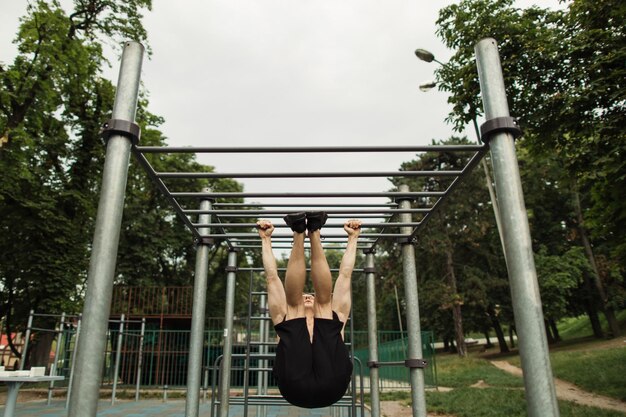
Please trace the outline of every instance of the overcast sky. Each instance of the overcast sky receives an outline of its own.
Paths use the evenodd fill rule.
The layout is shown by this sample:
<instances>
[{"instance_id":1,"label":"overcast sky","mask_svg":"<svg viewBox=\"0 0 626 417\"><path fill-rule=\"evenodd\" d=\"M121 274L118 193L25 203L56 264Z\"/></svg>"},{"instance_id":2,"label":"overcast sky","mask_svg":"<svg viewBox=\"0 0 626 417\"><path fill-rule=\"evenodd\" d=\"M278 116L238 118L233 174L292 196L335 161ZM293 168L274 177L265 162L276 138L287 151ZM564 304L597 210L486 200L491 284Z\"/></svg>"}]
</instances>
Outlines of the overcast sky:
<instances>
[{"instance_id":1,"label":"overcast sky","mask_svg":"<svg viewBox=\"0 0 626 417\"><path fill-rule=\"evenodd\" d=\"M142 80L150 95L150 110L166 119L161 128L171 146L303 146L308 145L387 146L426 145L433 139L447 139L453 132L444 120L449 110L445 94L437 91L421 92L417 85L432 79L435 66L418 60L413 51L417 48L429 49L444 63L451 54L435 35L437 11L451 1L361 0L333 0L297 1L279 0L155 1L152 12L146 14L145 23L153 53L152 59L144 61ZM275 156L202 156L199 161L215 166L218 172L267 171L397 171L401 162L413 159L413 154L308 155L298 156L283 154ZM361 180L243 180L247 191L385 191L391 186L385 178ZM3 0L0 9L3 23L0 27L0 61L10 63L16 51L11 44L26 3L22 0ZM113 57L113 69L106 72L116 79L119 64ZM543 6L556 5L556 1L540 1ZM521 6L532 4L530 0L517 2Z\"/></svg>"}]
</instances>

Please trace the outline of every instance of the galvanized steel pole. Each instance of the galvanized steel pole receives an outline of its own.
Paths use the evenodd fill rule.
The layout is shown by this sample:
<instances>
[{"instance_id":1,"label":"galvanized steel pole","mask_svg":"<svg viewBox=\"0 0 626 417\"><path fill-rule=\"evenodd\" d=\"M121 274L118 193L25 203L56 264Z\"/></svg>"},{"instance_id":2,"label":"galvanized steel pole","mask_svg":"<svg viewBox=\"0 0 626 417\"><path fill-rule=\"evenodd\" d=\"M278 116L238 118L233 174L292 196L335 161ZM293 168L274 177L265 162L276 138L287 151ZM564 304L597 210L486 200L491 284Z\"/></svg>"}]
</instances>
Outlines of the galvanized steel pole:
<instances>
[{"instance_id":1,"label":"galvanized steel pole","mask_svg":"<svg viewBox=\"0 0 626 417\"><path fill-rule=\"evenodd\" d=\"M26 361L28 354L28 350L31 336L31 332L34 314L34 310L30 310L29 317L27 322L27 326L24 338L24 342L19 364L19 370L23 370L25 366Z\"/></svg>"},{"instance_id":2,"label":"galvanized steel pole","mask_svg":"<svg viewBox=\"0 0 626 417\"><path fill-rule=\"evenodd\" d=\"M108 140L93 241L83 314L83 334L79 339L77 350L76 366L73 382L73 393L70 403L68 417L96 417L106 341L106 335L112 295L113 285L129 162L131 139L119 134L112 134ZM137 101L142 60L144 48L140 43L128 42L125 46L122 58L112 118L134 122Z\"/></svg>"},{"instance_id":3,"label":"galvanized steel pole","mask_svg":"<svg viewBox=\"0 0 626 417\"><path fill-rule=\"evenodd\" d=\"M375 285L374 260L374 254L371 249L366 252L366 277L367 299L368 350L370 362L378 362L378 344ZM375 366L370 367L370 384L371 406L371 417L380 417L379 380L378 368Z\"/></svg>"},{"instance_id":4,"label":"galvanized steel pole","mask_svg":"<svg viewBox=\"0 0 626 417\"><path fill-rule=\"evenodd\" d=\"M237 254L235 250L231 250L228 255L227 280L226 299L224 335L222 369L220 377L220 406L219 417L228 417L229 410L230 378L232 358L233 321L234 315L234 302L236 278L237 260Z\"/></svg>"},{"instance_id":5,"label":"galvanized steel pole","mask_svg":"<svg viewBox=\"0 0 626 417\"><path fill-rule=\"evenodd\" d=\"M405 295L407 314L408 352L408 359L423 359L418 297L417 278L416 270L415 251L412 242L404 242L402 245L402 255ZM423 369L411 367L410 372L413 417L426 417L425 391L424 374ZM401 213L399 216L402 222L411 222L411 213ZM402 200L399 207L403 209L409 209L411 204L409 200ZM408 185L400 185L400 192L405 193L409 191ZM411 227L403 227L400 232L410 234L412 231Z\"/></svg>"},{"instance_id":6,"label":"galvanized steel pole","mask_svg":"<svg viewBox=\"0 0 626 417\"><path fill-rule=\"evenodd\" d=\"M140 389L142 373L143 355L143 348L145 336L145 330L146 320L144 316L141 321L141 327L139 341L138 354L137 373L136 380L135 397L135 401L139 401L140 395Z\"/></svg>"},{"instance_id":7,"label":"galvanized steel pole","mask_svg":"<svg viewBox=\"0 0 626 417\"><path fill-rule=\"evenodd\" d=\"M205 315L208 269L208 261L210 245L200 242L197 245L193 295L192 317L188 366L187 391L185 413L185 417L197 417L199 413L199 399L201 382L202 366L202 352L204 341ZM203 224L207 224L211 222L211 216L207 214L200 214L198 223ZM211 210L211 200L202 200L200 206L200 210ZM209 228L199 228L200 233L209 233ZM211 190L205 189L205 193Z\"/></svg>"},{"instance_id":8,"label":"galvanized steel pole","mask_svg":"<svg viewBox=\"0 0 626 417\"><path fill-rule=\"evenodd\" d=\"M116 393L118 377L120 363L121 361L121 353L123 340L124 330L125 315L123 313L120 318L119 330L117 340L114 368L112 388L111 401L111 405L114 405L116 400Z\"/></svg>"},{"instance_id":9,"label":"galvanized steel pole","mask_svg":"<svg viewBox=\"0 0 626 417\"><path fill-rule=\"evenodd\" d=\"M516 327L519 340L519 347L524 378L529 417L546 417L559 416L559 412L551 368L540 295L532 249L529 225L523 195L513 136L506 132L495 132L489 139L497 193L499 200L505 247ZM510 116L500 61L496 41L489 38L481 40L475 47L480 83L486 120Z\"/></svg>"},{"instance_id":10,"label":"galvanized steel pole","mask_svg":"<svg viewBox=\"0 0 626 417\"><path fill-rule=\"evenodd\" d=\"M50 376L57 376L57 365L59 361L60 350L62 343L65 321L65 312L62 312L59 323L59 327L57 331L57 338L56 343L54 360L51 365L50 370ZM47 405L50 405L52 400L54 385L54 381L50 381L48 390L48 394Z\"/></svg>"},{"instance_id":11,"label":"galvanized steel pole","mask_svg":"<svg viewBox=\"0 0 626 417\"><path fill-rule=\"evenodd\" d=\"M65 408L69 408L71 400L72 394L72 390L74 375L74 371L76 367L76 350L80 337L80 335L82 318L79 314L77 322L75 335L74 348L72 352L72 356L68 386L66 395L66 399ZM69 339L68 348L71 343L71 336L70 334Z\"/></svg>"}]
</instances>

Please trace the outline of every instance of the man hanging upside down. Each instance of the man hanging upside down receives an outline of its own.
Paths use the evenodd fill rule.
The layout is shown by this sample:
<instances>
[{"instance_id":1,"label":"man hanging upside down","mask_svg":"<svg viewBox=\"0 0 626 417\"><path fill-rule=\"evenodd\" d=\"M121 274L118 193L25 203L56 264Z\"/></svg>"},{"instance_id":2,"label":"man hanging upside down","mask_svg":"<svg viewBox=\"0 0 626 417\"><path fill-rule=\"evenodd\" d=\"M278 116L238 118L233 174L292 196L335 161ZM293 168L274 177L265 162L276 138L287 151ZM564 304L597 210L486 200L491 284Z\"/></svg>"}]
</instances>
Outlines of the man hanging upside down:
<instances>
[{"instance_id":1,"label":"man hanging upside down","mask_svg":"<svg viewBox=\"0 0 626 417\"><path fill-rule=\"evenodd\" d=\"M271 238L274 228L271 222L264 220L257 222L262 244L262 257L267 280L269 312L279 339L273 371L281 393L286 400L299 407L312 408L326 407L335 403L345 394L351 377L353 366L343 339L344 326L351 310L351 277L356 257L357 240L360 233L361 220L347 220L343 227L348 235L348 241L334 289L331 293L332 275L322 248L320 230L327 220L325 212L305 212L286 215L285 221L294 233L294 241L287 268L284 287L278 275L276 261L272 251ZM303 294L306 276L304 244L307 230L311 249L311 276L315 294Z\"/></svg>"}]
</instances>

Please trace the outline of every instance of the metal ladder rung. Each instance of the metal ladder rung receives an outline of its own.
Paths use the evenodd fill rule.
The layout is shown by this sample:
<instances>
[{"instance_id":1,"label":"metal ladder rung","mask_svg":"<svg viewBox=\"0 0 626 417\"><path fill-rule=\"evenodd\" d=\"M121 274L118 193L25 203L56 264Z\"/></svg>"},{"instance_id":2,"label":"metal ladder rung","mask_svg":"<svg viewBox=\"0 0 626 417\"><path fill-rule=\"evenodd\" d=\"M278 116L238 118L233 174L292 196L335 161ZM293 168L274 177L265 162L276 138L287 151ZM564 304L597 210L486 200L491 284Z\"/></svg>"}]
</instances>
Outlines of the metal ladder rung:
<instances>
[{"instance_id":1,"label":"metal ladder rung","mask_svg":"<svg viewBox=\"0 0 626 417\"><path fill-rule=\"evenodd\" d=\"M249 344L252 346L276 346L279 344L276 342L255 342L251 341Z\"/></svg>"}]
</instances>

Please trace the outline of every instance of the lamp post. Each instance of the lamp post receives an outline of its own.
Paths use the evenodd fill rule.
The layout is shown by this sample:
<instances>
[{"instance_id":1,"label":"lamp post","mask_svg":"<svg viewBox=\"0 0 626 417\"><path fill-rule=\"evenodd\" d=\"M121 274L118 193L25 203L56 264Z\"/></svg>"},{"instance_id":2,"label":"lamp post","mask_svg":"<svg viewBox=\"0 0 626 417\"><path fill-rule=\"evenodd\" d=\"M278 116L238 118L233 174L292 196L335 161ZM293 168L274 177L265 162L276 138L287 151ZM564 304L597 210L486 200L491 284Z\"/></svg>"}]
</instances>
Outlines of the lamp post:
<instances>
[{"instance_id":1,"label":"lamp post","mask_svg":"<svg viewBox=\"0 0 626 417\"><path fill-rule=\"evenodd\" d=\"M493 209L502 249L505 262L507 265L506 253L504 246L504 238L502 232L500 213L496 195L491 178L486 160L483 158L481 162L483 169L489 194ZM435 58L434 54L427 50L417 48L415 52L416 57L421 60L428 63L435 62L442 66L446 66L448 64L443 63ZM419 85L419 89L424 92L428 91L436 86L436 81L431 81ZM478 125L476 119L476 115L473 115L472 119L477 141L479 143L481 143L481 137Z\"/></svg>"}]
</instances>

